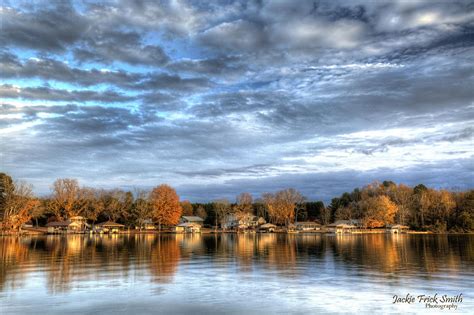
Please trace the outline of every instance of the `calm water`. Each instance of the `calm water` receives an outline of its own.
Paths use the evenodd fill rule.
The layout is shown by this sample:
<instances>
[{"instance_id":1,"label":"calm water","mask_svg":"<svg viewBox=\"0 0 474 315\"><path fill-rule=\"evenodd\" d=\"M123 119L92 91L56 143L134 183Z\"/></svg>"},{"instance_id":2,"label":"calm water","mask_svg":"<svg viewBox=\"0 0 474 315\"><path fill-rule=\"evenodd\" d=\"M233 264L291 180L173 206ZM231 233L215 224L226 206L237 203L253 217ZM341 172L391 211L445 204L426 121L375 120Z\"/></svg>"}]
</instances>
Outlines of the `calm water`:
<instances>
[{"instance_id":1,"label":"calm water","mask_svg":"<svg viewBox=\"0 0 474 315\"><path fill-rule=\"evenodd\" d=\"M353 236L264 234L260 235L230 235L202 235L78 236L0 237L0 314L80 314L203 313L249 314L298 313L302 314L358 312L367 313L470 313L474 306L474 236L390 235L361 235ZM426 309L424 303L404 304L392 304L393 295L405 296L409 293L413 295L426 294L454 295L463 293L463 302L458 304L457 311Z\"/></svg>"}]
</instances>

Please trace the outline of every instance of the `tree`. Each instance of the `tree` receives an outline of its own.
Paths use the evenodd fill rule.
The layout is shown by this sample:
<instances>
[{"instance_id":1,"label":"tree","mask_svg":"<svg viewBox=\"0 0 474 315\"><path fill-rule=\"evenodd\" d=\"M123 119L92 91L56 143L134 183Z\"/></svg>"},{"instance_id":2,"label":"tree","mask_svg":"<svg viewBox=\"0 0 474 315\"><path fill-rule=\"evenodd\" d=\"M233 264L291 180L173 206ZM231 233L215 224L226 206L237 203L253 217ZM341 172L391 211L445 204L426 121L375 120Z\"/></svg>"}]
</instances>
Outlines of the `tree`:
<instances>
[{"instance_id":1,"label":"tree","mask_svg":"<svg viewBox=\"0 0 474 315\"><path fill-rule=\"evenodd\" d=\"M49 205L49 209L56 217L59 220L63 218L68 218L74 216L80 215L84 212L88 205L88 200L86 197L87 191L80 188L77 180L75 179L63 178L65 179L57 179L54 183L52 188L53 192Z\"/></svg>"},{"instance_id":2,"label":"tree","mask_svg":"<svg viewBox=\"0 0 474 315\"><path fill-rule=\"evenodd\" d=\"M105 201L105 196L106 192L105 191L100 189L88 188L89 202L88 206L84 212L84 216L95 224L100 214L102 214L105 210L106 206Z\"/></svg>"},{"instance_id":3,"label":"tree","mask_svg":"<svg viewBox=\"0 0 474 315\"><path fill-rule=\"evenodd\" d=\"M186 200L182 202L181 201L181 206L183 210L182 216L193 216L193 207L191 203L187 200Z\"/></svg>"},{"instance_id":4,"label":"tree","mask_svg":"<svg viewBox=\"0 0 474 315\"><path fill-rule=\"evenodd\" d=\"M196 215L200 217L204 220L206 220L207 216L207 212L206 211L202 205L199 205L196 211Z\"/></svg>"},{"instance_id":5,"label":"tree","mask_svg":"<svg viewBox=\"0 0 474 315\"><path fill-rule=\"evenodd\" d=\"M118 221L121 218L125 220L127 219L128 215L131 211L132 206L133 202L133 196L130 192L126 192L122 190L117 189L106 192L103 196L105 207L104 213L108 218L110 220L114 222Z\"/></svg>"},{"instance_id":6,"label":"tree","mask_svg":"<svg viewBox=\"0 0 474 315\"><path fill-rule=\"evenodd\" d=\"M217 228L219 222L222 224L228 214L230 214L232 209L230 203L227 199L220 199L212 202L212 204L215 214L215 223Z\"/></svg>"},{"instance_id":7,"label":"tree","mask_svg":"<svg viewBox=\"0 0 474 315\"><path fill-rule=\"evenodd\" d=\"M413 207L414 212L415 222L418 227L423 228L425 227L425 217L428 211L431 206L432 200L432 196L429 190L424 185L420 184L414 188L414 197L413 195L414 209Z\"/></svg>"},{"instance_id":8,"label":"tree","mask_svg":"<svg viewBox=\"0 0 474 315\"><path fill-rule=\"evenodd\" d=\"M265 193L261 196L267 208L270 219L273 223L279 224L283 224L287 225L293 221L295 214L295 207L298 205L303 203L305 199L299 192L292 188L288 189L282 190L274 194L269 193Z\"/></svg>"},{"instance_id":9,"label":"tree","mask_svg":"<svg viewBox=\"0 0 474 315\"><path fill-rule=\"evenodd\" d=\"M252 204L253 202L253 198L251 194L247 192L246 192L239 194L236 198L236 204L235 208L236 212L245 213L251 213L253 212L253 208Z\"/></svg>"},{"instance_id":10,"label":"tree","mask_svg":"<svg viewBox=\"0 0 474 315\"><path fill-rule=\"evenodd\" d=\"M6 201L8 197L9 196L7 195L12 193L11 189L13 186L13 182L12 178L8 175L4 173L0 173L0 219L4 218L4 216L6 205Z\"/></svg>"},{"instance_id":11,"label":"tree","mask_svg":"<svg viewBox=\"0 0 474 315\"><path fill-rule=\"evenodd\" d=\"M3 210L2 229L20 230L21 226L32 219L33 217L41 215L42 211L40 200L33 197L32 186L22 181L13 182L7 179L3 184L3 201L4 206Z\"/></svg>"},{"instance_id":12,"label":"tree","mask_svg":"<svg viewBox=\"0 0 474 315\"><path fill-rule=\"evenodd\" d=\"M398 212L396 217L396 221L402 225L406 224L406 221L412 202L413 189L405 185L401 184L397 186L394 184L389 186L388 187L388 194L391 200L396 204L398 208Z\"/></svg>"},{"instance_id":13,"label":"tree","mask_svg":"<svg viewBox=\"0 0 474 315\"><path fill-rule=\"evenodd\" d=\"M179 197L176 192L173 188L165 184L163 184L153 189L150 195L150 202L152 210L152 214L153 218L159 225L159 229L161 230L161 225L175 225L178 223L182 213L182 208L180 204Z\"/></svg>"},{"instance_id":14,"label":"tree","mask_svg":"<svg viewBox=\"0 0 474 315\"><path fill-rule=\"evenodd\" d=\"M149 200L149 196L148 192L141 190L136 190L136 197L135 201L133 205L132 215L134 219L135 225L141 228L144 226L146 220L151 219L152 215L152 208Z\"/></svg>"},{"instance_id":15,"label":"tree","mask_svg":"<svg viewBox=\"0 0 474 315\"><path fill-rule=\"evenodd\" d=\"M456 228L460 229L465 232L469 232L474 230L474 190L470 190L470 191L457 194L456 199L456 212L454 220Z\"/></svg>"},{"instance_id":16,"label":"tree","mask_svg":"<svg viewBox=\"0 0 474 315\"><path fill-rule=\"evenodd\" d=\"M398 210L396 204L391 201L388 197L383 195L379 196L369 197L360 201L359 205L362 211L363 215L363 219L364 225L370 228L382 227L394 223L395 214L396 214Z\"/></svg>"},{"instance_id":17,"label":"tree","mask_svg":"<svg viewBox=\"0 0 474 315\"><path fill-rule=\"evenodd\" d=\"M323 207L321 210L320 217L321 223L324 225L326 225L330 223L331 217L331 209L328 207Z\"/></svg>"}]
</instances>

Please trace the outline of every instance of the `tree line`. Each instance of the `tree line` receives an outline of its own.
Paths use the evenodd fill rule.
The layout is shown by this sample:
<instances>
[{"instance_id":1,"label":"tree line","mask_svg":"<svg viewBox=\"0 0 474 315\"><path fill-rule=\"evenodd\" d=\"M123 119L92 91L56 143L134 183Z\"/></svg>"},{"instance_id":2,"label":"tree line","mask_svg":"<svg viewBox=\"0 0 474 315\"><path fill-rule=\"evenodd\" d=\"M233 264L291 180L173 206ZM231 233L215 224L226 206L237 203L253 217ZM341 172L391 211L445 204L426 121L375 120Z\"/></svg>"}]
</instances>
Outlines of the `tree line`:
<instances>
[{"instance_id":1,"label":"tree line","mask_svg":"<svg viewBox=\"0 0 474 315\"><path fill-rule=\"evenodd\" d=\"M0 172L0 227L4 230L18 230L25 223L33 220L37 226L48 222L66 220L75 216L85 217L91 224L108 220L124 224L131 227L141 228L150 223L155 224L159 227L176 225L182 215L198 216L204 219L206 224L213 226L222 226L228 216L233 215L236 219L251 215L262 217L274 224L287 226L296 221L316 221L324 225L340 220L358 220L362 226L369 228L383 227L392 224L408 225L412 229L439 232L469 232L474 230L474 190L459 192L432 189L421 184L413 187L388 181L381 183L375 182L332 199L326 207L322 201L310 201L293 187L272 193L264 193L254 201L252 194L244 192L238 195L233 203L225 198L206 203L192 203L188 201L181 201L175 190L167 184L160 185L148 191L137 189L130 191L115 189L109 190L80 186L77 180L67 178L57 179L51 187L50 196L38 197L33 194L32 186L22 181L13 181L9 175Z\"/></svg>"}]
</instances>

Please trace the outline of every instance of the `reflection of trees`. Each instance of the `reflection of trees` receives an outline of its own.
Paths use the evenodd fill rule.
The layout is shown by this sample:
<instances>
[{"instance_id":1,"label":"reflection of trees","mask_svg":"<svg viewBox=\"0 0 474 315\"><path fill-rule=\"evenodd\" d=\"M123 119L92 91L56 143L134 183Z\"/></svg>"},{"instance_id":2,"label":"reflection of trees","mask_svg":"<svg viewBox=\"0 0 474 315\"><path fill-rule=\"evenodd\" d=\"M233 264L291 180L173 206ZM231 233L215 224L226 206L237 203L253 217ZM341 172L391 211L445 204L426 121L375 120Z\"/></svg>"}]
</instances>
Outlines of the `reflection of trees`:
<instances>
[{"instance_id":1,"label":"reflection of trees","mask_svg":"<svg viewBox=\"0 0 474 315\"><path fill-rule=\"evenodd\" d=\"M24 273L14 271L16 268L21 265L29 259L29 253L28 248L25 244L21 242L21 238L17 237L0 237L0 290L3 290L6 283L9 283L12 288L16 287L18 278L24 278Z\"/></svg>"},{"instance_id":2,"label":"reflection of trees","mask_svg":"<svg viewBox=\"0 0 474 315\"><path fill-rule=\"evenodd\" d=\"M42 236L22 239L13 237L6 237L0 238L0 290L7 283L12 286L18 283L17 278L25 278L33 265L36 270L41 269L45 271L47 279L47 285L50 292L61 292L70 290L74 285L81 281L96 281L98 286L108 281L127 276L132 272L136 274L147 271L155 276L164 276L168 278L174 274L180 259L180 251L177 238L173 236L140 235L134 236L113 235L93 236L71 235L66 237L56 236ZM156 278L159 282L162 278Z\"/></svg>"},{"instance_id":3,"label":"reflection of trees","mask_svg":"<svg viewBox=\"0 0 474 315\"><path fill-rule=\"evenodd\" d=\"M388 273L395 275L427 275L438 272L442 269L456 270L460 270L462 262L463 252L467 249L471 254L467 254L467 259L472 261L472 240L467 237L456 239L451 236L445 235L393 235L375 234L377 235L338 236L328 239L331 248L337 261L341 261L347 265L356 266L360 268Z\"/></svg>"},{"instance_id":4,"label":"reflection of trees","mask_svg":"<svg viewBox=\"0 0 474 315\"><path fill-rule=\"evenodd\" d=\"M171 276L175 274L180 258L180 248L177 241L177 238L172 235L168 236L164 236L156 238L152 247L150 267L151 273L156 276L155 280L161 282L168 282Z\"/></svg>"},{"instance_id":5,"label":"reflection of trees","mask_svg":"<svg viewBox=\"0 0 474 315\"><path fill-rule=\"evenodd\" d=\"M199 266L219 269L237 267L240 272L274 270L279 276L292 277L314 274L322 266L329 264L333 268L344 270L379 272L395 277L403 276L424 277L443 272L460 272L464 269L471 268L474 261L474 236L460 235L350 235L334 236L320 235L252 234L174 235L115 235L93 236L72 235L66 237L60 236L41 236L28 238L10 237L0 237L0 291L8 287L22 286L28 279L28 272L42 270L46 275L48 289L52 292L68 291L80 282L90 281L95 285L103 285L113 280L131 275L145 278L152 275L154 281L168 282L175 273L180 262L203 263Z\"/></svg>"}]
</instances>

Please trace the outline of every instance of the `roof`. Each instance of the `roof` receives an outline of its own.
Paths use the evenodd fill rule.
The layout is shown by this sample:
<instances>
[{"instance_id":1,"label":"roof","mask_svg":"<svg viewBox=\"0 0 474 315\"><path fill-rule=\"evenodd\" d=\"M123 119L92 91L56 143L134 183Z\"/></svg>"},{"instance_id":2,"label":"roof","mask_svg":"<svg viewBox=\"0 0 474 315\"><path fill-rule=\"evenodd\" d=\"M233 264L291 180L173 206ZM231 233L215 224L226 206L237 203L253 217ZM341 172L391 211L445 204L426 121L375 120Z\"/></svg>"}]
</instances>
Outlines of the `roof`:
<instances>
[{"instance_id":1,"label":"roof","mask_svg":"<svg viewBox=\"0 0 474 315\"><path fill-rule=\"evenodd\" d=\"M68 219L70 220L85 220L85 218L81 216L74 216L70 218Z\"/></svg>"},{"instance_id":2,"label":"roof","mask_svg":"<svg viewBox=\"0 0 474 315\"><path fill-rule=\"evenodd\" d=\"M107 222L103 222L96 225L98 226L103 227L124 227L124 225L114 222L110 221L105 221Z\"/></svg>"},{"instance_id":3,"label":"roof","mask_svg":"<svg viewBox=\"0 0 474 315\"><path fill-rule=\"evenodd\" d=\"M264 229L267 228L276 228L277 226L273 224L269 223L267 223L262 225L259 227Z\"/></svg>"},{"instance_id":4,"label":"roof","mask_svg":"<svg viewBox=\"0 0 474 315\"><path fill-rule=\"evenodd\" d=\"M183 223L176 225L179 227L200 227L200 225L194 223L188 222L184 223Z\"/></svg>"},{"instance_id":5,"label":"roof","mask_svg":"<svg viewBox=\"0 0 474 315\"><path fill-rule=\"evenodd\" d=\"M339 221L328 225L327 226L327 227L331 227L348 228L355 228L356 226L351 224L341 223Z\"/></svg>"},{"instance_id":6,"label":"roof","mask_svg":"<svg viewBox=\"0 0 474 315\"><path fill-rule=\"evenodd\" d=\"M409 229L409 227L404 225L398 224L394 225L387 226L390 228L393 229Z\"/></svg>"},{"instance_id":7,"label":"roof","mask_svg":"<svg viewBox=\"0 0 474 315\"><path fill-rule=\"evenodd\" d=\"M315 225L320 226L322 225L316 222L308 221L301 221L299 222L295 222L296 225Z\"/></svg>"},{"instance_id":8,"label":"roof","mask_svg":"<svg viewBox=\"0 0 474 315\"><path fill-rule=\"evenodd\" d=\"M200 218L202 217L196 216L182 216L182 220L183 219L190 222L204 222L204 219Z\"/></svg>"}]
</instances>

